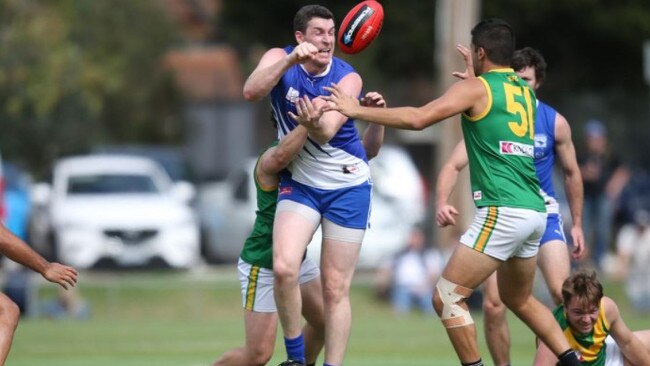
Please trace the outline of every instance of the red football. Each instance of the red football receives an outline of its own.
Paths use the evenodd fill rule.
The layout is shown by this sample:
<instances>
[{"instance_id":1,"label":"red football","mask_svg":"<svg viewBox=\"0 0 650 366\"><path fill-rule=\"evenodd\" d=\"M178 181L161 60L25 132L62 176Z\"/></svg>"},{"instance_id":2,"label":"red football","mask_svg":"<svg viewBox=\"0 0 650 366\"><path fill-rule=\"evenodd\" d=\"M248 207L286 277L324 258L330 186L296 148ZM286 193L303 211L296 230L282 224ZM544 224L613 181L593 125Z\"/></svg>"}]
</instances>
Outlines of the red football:
<instances>
[{"instance_id":1,"label":"red football","mask_svg":"<svg viewBox=\"0 0 650 366\"><path fill-rule=\"evenodd\" d=\"M339 29L338 42L339 47L344 53L355 54L366 48L378 35L382 27L384 16L383 8L381 4L374 0L366 0L358 4L348 12L341 24Z\"/></svg>"}]
</instances>

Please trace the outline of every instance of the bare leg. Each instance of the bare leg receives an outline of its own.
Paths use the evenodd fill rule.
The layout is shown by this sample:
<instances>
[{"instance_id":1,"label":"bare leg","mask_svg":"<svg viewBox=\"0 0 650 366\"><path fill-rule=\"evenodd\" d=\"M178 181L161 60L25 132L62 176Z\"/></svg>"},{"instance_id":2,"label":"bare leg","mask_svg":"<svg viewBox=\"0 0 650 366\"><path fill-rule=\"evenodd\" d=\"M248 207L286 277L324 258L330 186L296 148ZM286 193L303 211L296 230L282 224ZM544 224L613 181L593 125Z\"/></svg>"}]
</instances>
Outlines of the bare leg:
<instances>
[{"instance_id":1,"label":"bare leg","mask_svg":"<svg viewBox=\"0 0 650 366\"><path fill-rule=\"evenodd\" d=\"M482 283L500 266L501 262L482 253L469 248L462 244L458 244L448 263L443 272L442 277L455 284L473 290ZM476 328L474 324L470 324L453 328L447 328L447 332L451 342L461 362L465 363L474 362L480 359L480 355L477 342ZM434 307L439 316L441 316L444 305L441 300L439 291L435 290L433 299ZM467 311L467 306L464 302L459 305Z\"/></svg>"},{"instance_id":2,"label":"bare leg","mask_svg":"<svg viewBox=\"0 0 650 366\"><path fill-rule=\"evenodd\" d=\"M495 366L510 365L509 351L510 347L510 338L507 320L507 309L505 305L499 297L496 272L488 278L484 284L484 299L483 303L484 319L484 335L492 358Z\"/></svg>"},{"instance_id":3,"label":"bare leg","mask_svg":"<svg viewBox=\"0 0 650 366\"><path fill-rule=\"evenodd\" d=\"M303 307L302 311L303 315L307 322L303 328L303 332L305 339L305 355L307 364L315 363L319 354L323 347L324 343L324 308L322 294L322 287L320 277L301 285L301 291Z\"/></svg>"},{"instance_id":4,"label":"bare leg","mask_svg":"<svg viewBox=\"0 0 650 366\"><path fill-rule=\"evenodd\" d=\"M556 356L568 350L570 346L559 326L549 309L532 296L532 289L536 263L536 257L529 258L510 258L498 271L498 286L501 299L506 305L511 310L548 346Z\"/></svg>"},{"instance_id":5,"label":"bare leg","mask_svg":"<svg viewBox=\"0 0 650 366\"><path fill-rule=\"evenodd\" d=\"M554 240L544 244L540 248L538 256L537 264L541 271L545 279L548 288L554 303L558 306L562 301L561 287L564 281L570 275L570 259L567 244L558 240Z\"/></svg>"},{"instance_id":6,"label":"bare leg","mask_svg":"<svg viewBox=\"0 0 650 366\"><path fill-rule=\"evenodd\" d=\"M6 359L9 353L12 344L14 333L19 321L20 311L17 305L8 297L0 292L0 365L4 365Z\"/></svg>"},{"instance_id":7,"label":"bare leg","mask_svg":"<svg viewBox=\"0 0 650 366\"><path fill-rule=\"evenodd\" d=\"M360 250L360 243L343 242L325 238L323 242L321 260L321 270L323 282L323 296L325 312L325 362L329 364L342 365L351 328L351 309L349 297L349 291L352 278Z\"/></svg>"},{"instance_id":8,"label":"bare leg","mask_svg":"<svg viewBox=\"0 0 650 366\"><path fill-rule=\"evenodd\" d=\"M298 279L304 252L315 229L311 221L300 214L289 211L278 211L274 220L273 247L274 279L274 293L277 309L285 338L297 338L302 332L302 322L301 315L302 303Z\"/></svg>"},{"instance_id":9,"label":"bare leg","mask_svg":"<svg viewBox=\"0 0 650 366\"><path fill-rule=\"evenodd\" d=\"M263 313L244 310L246 341L244 347L236 348L225 352L214 364L214 366L251 366L264 365L271 359L274 349L277 330L277 313Z\"/></svg>"}]
</instances>

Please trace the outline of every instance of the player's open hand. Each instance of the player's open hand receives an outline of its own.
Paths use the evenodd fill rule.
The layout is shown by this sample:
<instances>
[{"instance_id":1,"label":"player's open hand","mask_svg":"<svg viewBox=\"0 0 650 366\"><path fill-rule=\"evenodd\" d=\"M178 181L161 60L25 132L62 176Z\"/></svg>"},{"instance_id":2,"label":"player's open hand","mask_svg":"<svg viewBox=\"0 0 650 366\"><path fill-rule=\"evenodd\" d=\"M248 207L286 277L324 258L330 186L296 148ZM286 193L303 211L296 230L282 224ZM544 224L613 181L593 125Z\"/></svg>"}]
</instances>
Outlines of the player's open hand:
<instances>
[{"instance_id":1,"label":"player's open hand","mask_svg":"<svg viewBox=\"0 0 650 366\"><path fill-rule=\"evenodd\" d=\"M368 92L365 96L361 98L360 103L360 105L370 107L380 107L385 108L386 106L386 102L381 94L380 94L376 92Z\"/></svg>"},{"instance_id":2,"label":"player's open hand","mask_svg":"<svg viewBox=\"0 0 650 366\"><path fill-rule=\"evenodd\" d=\"M297 113L297 115L289 111L288 113L291 118L308 129L313 129L319 127L320 118L324 112L327 103L324 102L322 97L315 98L313 103L305 94L304 96L298 99L295 104Z\"/></svg>"},{"instance_id":3,"label":"player's open hand","mask_svg":"<svg viewBox=\"0 0 650 366\"><path fill-rule=\"evenodd\" d=\"M584 239L584 234L582 228L579 226L573 226L571 230L571 235L573 239L573 248L571 252L571 255L574 260L580 260L584 258L586 253L586 247Z\"/></svg>"},{"instance_id":4,"label":"player's open hand","mask_svg":"<svg viewBox=\"0 0 650 366\"><path fill-rule=\"evenodd\" d=\"M78 273L74 268L64 265L57 263L49 263L46 267L42 274L43 277L49 281L60 285L66 289L76 286Z\"/></svg>"},{"instance_id":5,"label":"player's open hand","mask_svg":"<svg viewBox=\"0 0 650 366\"><path fill-rule=\"evenodd\" d=\"M455 220L455 216L459 214L457 210L454 206L447 204L442 204L436 208L436 224L440 227L444 227L450 225L454 225L456 224Z\"/></svg>"},{"instance_id":6,"label":"player's open hand","mask_svg":"<svg viewBox=\"0 0 650 366\"><path fill-rule=\"evenodd\" d=\"M324 99L329 102L327 108L326 106L325 111L335 110L349 117L354 117L351 115L359 105L359 100L346 94L337 84L333 83L331 87L324 87L325 90L332 94L328 96L320 96Z\"/></svg>"},{"instance_id":7,"label":"player's open hand","mask_svg":"<svg viewBox=\"0 0 650 366\"><path fill-rule=\"evenodd\" d=\"M456 48L463 58L465 62L466 66L466 70L463 72L453 72L452 75L460 79L466 79L475 76L472 57L471 56L470 50L466 47L460 44L457 44Z\"/></svg>"},{"instance_id":8,"label":"player's open hand","mask_svg":"<svg viewBox=\"0 0 650 366\"><path fill-rule=\"evenodd\" d=\"M290 56L294 63L304 63L315 58L319 51L316 46L309 42L302 42L295 47L291 53Z\"/></svg>"}]
</instances>

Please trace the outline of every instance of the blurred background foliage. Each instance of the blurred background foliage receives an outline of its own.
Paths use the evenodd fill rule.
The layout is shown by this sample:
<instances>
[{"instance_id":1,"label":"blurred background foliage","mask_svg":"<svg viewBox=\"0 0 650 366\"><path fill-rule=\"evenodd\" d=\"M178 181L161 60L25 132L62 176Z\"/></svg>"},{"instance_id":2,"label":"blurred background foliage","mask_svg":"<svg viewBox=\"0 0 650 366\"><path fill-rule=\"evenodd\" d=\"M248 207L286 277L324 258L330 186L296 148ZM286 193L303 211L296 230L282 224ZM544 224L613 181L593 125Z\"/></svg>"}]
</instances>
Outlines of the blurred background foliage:
<instances>
[{"instance_id":1,"label":"blurred background foliage","mask_svg":"<svg viewBox=\"0 0 650 366\"><path fill-rule=\"evenodd\" d=\"M150 1L115 0L107 1L61 0L44 1L28 0L8 0L0 2L0 122L0 145L5 158L23 161L37 172L46 171L53 159L59 156L82 151L95 144L117 141L178 141L183 126L179 122L180 101L169 74L161 66L161 58L165 51L178 40L178 33L161 9Z\"/></svg>"},{"instance_id":2,"label":"blurred background foliage","mask_svg":"<svg viewBox=\"0 0 650 366\"><path fill-rule=\"evenodd\" d=\"M35 172L43 172L55 157L86 150L99 143L143 142L150 143L183 143L183 98L162 61L164 52L185 42L177 24L163 11L162 0L122 0L100 1L76 0L2 0L0 4L0 142L3 154L13 160L23 160ZM491 0L482 2L482 17L501 17L511 23L517 32L517 47L530 46L540 49L546 56L549 65L547 82L540 91L540 98L555 106L577 127L589 118L602 118L610 128L613 140L630 142L621 148L624 156L647 166L650 158L630 148L650 139L650 120L649 93L642 74L642 42L650 37L650 2L646 0ZM365 88L383 91L393 105L422 104L436 96L434 54L436 1L382 0L386 16L383 30L376 43L358 56L339 55L352 63L364 76ZM239 51L244 76L250 72L265 48L293 43L292 20L296 10L307 2L295 0L261 1L216 0L221 8L213 20L214 32L206 42L212 44L230 44ZM340 20L356 1L322 0L321 4L329 7ZM578 148L581 130L574 128Z\"/></svg>"}]
</instances>

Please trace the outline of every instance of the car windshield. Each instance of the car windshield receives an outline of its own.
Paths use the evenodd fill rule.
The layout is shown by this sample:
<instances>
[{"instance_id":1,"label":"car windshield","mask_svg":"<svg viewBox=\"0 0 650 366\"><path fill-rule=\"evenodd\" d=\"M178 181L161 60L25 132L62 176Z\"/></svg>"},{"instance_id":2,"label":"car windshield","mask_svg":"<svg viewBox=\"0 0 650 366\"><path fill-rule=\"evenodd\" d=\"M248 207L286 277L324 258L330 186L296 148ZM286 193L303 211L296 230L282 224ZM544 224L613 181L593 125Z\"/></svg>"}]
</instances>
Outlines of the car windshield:
<instances>
[{"instance_id":1,"label":"car windshield","mask_svg":"<svg viewBox=\"0 0 650 366\"><path fill-rule=\"evenodd\" d=\"M101 175L91 175L73 176L69 178L68 190L68 194L104 194L127 193L159 193L160 191L151 177L146 175L130 174L103 174Z\"/></svg>"}]
</instances>

